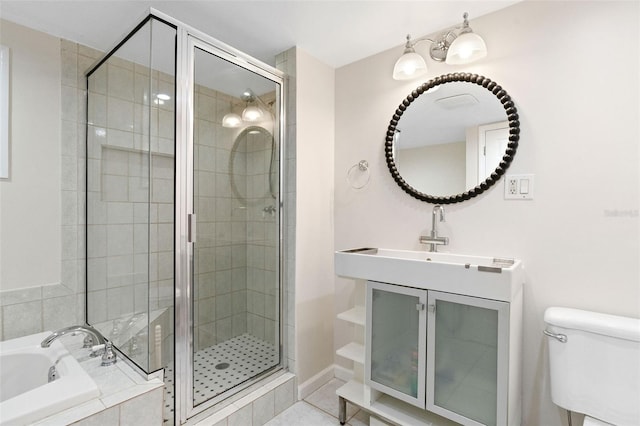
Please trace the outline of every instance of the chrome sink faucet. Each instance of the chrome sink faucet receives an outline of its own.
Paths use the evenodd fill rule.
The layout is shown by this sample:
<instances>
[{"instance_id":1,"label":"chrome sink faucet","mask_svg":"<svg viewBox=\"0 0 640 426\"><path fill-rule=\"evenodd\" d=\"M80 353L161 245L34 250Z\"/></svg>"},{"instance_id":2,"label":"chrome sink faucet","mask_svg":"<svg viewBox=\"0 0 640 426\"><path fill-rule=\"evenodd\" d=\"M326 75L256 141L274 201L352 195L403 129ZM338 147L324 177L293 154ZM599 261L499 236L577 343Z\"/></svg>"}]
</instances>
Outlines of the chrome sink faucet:
<instances>
[{"instance_id":1,"label":"chrome sink faucet","mask_svg":"<svg viewBox=\"0 0 640 426\"><path fill-rule=\"evenodd\" d=\"M437 231L438 215L440 223L445 221L444 207L440 205L436 205L433 209L432 214L432 228L429 236L420 236L419 240L421 244L428 244L429 246L428 251L433 252L437 252L437 245L447 245L449 241L448 237L442 237L438 236Z\"/></svg>"}]
</instances>

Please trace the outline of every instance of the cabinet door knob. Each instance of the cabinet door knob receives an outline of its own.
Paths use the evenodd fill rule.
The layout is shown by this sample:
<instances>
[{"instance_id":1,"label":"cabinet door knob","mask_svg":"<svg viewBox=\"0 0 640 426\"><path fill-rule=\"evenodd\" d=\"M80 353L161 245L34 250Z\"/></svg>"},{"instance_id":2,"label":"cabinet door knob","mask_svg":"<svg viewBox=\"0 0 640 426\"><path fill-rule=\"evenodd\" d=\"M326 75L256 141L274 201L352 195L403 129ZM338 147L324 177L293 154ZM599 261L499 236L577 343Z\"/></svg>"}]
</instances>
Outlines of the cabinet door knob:
<instances>
[{"instance_id":1,"label":"cabinet door knob","mask_svg":"<svg viewBox=\"0 0 640 426\"><path fill-rule=\"evenodd\" d=\"M432 304L428 305L428 311L432 313L435 313L436 309L436 308L435 304Z\"/></svg>"},{"instance_id":2,"label":"cabinet door knob","mask_svg":"<svg viewBox=\"0 0 640 426\"><path fill-rule=\"evenodd\" d=\"M416 304L416 310L421 311L423 311L425 309L425 305L423 303L420 303Z\"/></svg>"}]
</instances>

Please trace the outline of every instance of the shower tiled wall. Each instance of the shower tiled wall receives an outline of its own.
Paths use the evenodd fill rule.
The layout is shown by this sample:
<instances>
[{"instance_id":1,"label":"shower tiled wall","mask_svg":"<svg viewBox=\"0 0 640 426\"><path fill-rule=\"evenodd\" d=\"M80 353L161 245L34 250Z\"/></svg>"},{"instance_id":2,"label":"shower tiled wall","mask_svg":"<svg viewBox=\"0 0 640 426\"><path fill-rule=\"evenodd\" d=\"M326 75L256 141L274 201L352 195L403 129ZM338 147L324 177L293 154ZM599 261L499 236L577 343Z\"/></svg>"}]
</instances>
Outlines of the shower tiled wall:
<instances>
[{"instance_id":1,"label":"shower tiled wall","mask_svg":"<svg viewBox=\"0 0 640 426\"><path fill-rule=\"evenodd\" d=\"M232 152L242 129L225 128L221 126L222 117L229 112L241 113L245 103L238 98L198 85L196 89L195 144L195 169L196 211L198 215L198 233L196 247L196 285L194 311L196 351L247 332L275 344L277 324L276 296L277 292L275 245L277 238L276 216L263 211L269 202L275 207L275 201L262 199L268 188L268 175L263 164L269 160L271 147L251 148L247 151L246 145L237 144L233 158L237 161L231 166ZM232 189L232 173L236 190ZM255 162L262 162L261 167L256 167Z\"/></svg>"},{"instance_id":2,"label":"shower tiled wall","mask_svg":"<svg viewBox=\"0 0 640 426\"><path fill-rule=\"evenodd\" d=\"M198 215L198 234L196 243L194 309L194 333L195 351L246 332L246 253L244 245L245 225L245 211L234 206L228 174L228 163L237 129L223 128L220 123L223 116L237 106L231 97L199 85L195 89L194 148L194 168L195 210Z\"/></svg>"}]
</instances>

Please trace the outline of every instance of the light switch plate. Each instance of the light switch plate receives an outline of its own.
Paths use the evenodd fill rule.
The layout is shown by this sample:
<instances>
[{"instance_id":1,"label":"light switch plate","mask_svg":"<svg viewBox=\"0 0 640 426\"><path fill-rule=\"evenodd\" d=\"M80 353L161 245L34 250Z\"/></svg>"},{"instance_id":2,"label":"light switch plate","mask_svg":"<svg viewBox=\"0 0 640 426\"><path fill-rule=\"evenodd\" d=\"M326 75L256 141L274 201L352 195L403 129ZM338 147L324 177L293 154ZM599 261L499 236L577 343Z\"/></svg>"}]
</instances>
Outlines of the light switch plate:
<instances>
[{"instance_id":1,"label":"light switch plate","mask_svg":"<svg viewBox=\"0 0 640 426\"><path fill-rule=\"evenodd\" d=\"M534 174L513 174L511 175L506 175L505 179L504 198L508 200L528 200L533 199L534 193Z\"/></svg>"}]
</instances>

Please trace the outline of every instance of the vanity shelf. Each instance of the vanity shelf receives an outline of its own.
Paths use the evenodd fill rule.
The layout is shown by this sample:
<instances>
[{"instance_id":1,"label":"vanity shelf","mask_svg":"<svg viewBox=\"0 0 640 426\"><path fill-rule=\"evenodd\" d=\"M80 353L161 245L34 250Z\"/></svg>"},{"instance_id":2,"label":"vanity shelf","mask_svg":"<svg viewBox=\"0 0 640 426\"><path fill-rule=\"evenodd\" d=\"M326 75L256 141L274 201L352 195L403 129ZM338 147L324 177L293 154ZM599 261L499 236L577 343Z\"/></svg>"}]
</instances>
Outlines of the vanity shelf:
<instances>
[{"instance_id":1,"label":"vanity shelf","mask_svg":"<svg viewBox=\"0 0 640 426\"><path fill-rule=\"evenodd\" d=\"M365 349L364 345L356 342L351 342L337 350L336 354L342 357L353 361L364 366L365 356ZM366 318L365 306L356 306L337 315L338 319L364 327Z\"/></svg>"},{"instance_id":2,"label":"vanity shelf","mask_svg":"<svg viewBox=\"0 0 640 426\"><path fill-rule=\"evenodd\" d=\"M355 342L351 342L346 345L340 348L336 352L336 354L347 359L351 360L360 364L364 364L365 358L365 349L364 345Z\"/></svg>"},{"instance_id":3,"label":"vanity shelf","mask_svg":"<svg viewBox=\"0 0 640 426\"><path fill-rule=\"evenodd\" d=\"M337 315L337 318L361 326L365 326L366 315L365 306L355 306L355 307L347 311L341 313Z\"/></svg>"}]
</instances>

